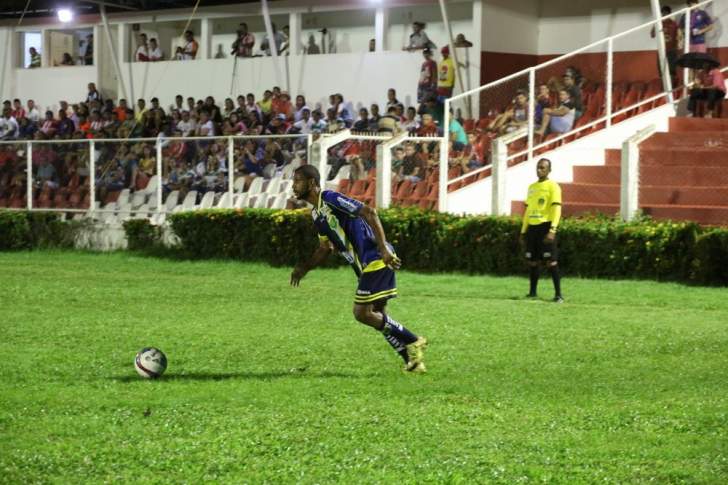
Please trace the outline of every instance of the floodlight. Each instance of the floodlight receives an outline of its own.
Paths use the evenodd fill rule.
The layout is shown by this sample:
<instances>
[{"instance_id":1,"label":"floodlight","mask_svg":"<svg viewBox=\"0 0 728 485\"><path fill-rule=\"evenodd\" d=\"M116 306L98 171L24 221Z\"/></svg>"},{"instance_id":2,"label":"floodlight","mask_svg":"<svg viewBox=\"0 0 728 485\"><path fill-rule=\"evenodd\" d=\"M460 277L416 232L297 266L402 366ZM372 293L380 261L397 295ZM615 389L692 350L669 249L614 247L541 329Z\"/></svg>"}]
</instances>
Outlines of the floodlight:
<instances>
[{"instance_id":1,"label":"floodlight","mask_svg":"<svg viewBox=\"0 0 728 485\"><path fill-rule=\"evenodd\" d=\"M60 22L66 23L71 22L73 18L73 11L67 8L62 8L57 11L57 15Z\"/></svg>"}]
</instances>

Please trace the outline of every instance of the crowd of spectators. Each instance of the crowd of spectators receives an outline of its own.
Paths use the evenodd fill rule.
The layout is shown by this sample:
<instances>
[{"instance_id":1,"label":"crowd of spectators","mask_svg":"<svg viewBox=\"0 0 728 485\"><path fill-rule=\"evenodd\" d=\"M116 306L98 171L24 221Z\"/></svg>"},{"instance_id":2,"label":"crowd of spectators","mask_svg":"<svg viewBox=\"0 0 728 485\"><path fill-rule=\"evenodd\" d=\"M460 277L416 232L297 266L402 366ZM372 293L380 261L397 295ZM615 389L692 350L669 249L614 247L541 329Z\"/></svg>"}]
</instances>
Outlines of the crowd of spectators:
<instances>
[{"instance_id":1,"label":"crowd of spectators","mask_svg":"<svg viewBox=\"0 0 728 485\"><path fill-rule=\"evenodd\" d=\"M305 160L307 137L349 128L354 132L394 134L406 131L417 136L436 136L442 133L442 104L434 97L428 97L418 106L405 107L394 89L389 89L385 102L355 109L354 104L338 92L329 96L328 105L310 105L302 94L292 100L289 94L277 87L264 91L260 99L253 93L225 99L220 105L211 95L202 100L178 95L170 106L163 107L157 98L137 100L133 105L125 99L114 100L103 97L93 82L89 83L85 99L73 104L61 100L58 110L42 112L32 100L5 101L0 122L0 141L34 140L47 142L33 145L34 190L44 192L62 189L68 192L88 186L89 158L88 139L95 139L97 200L105 201L107 194L126 189L141 190L156 173L156 140L138 139L162 137L163 185L165 191L225 191L228 186L229 166L233 165L236 178L245 177L246 186L256 176L272 177L293 159ZM375 142L350 141L334 147L328 155L332 168L329 178L333 178L343 165L351 165L350 178L355 179L370 176L375 163ZM393 166L396 180L423 178L439 161L438 143L409 144L395 153ZM25 196L24 144L2 144L0 159L0 200ZM458 134L451 147L455 162L469 169L483 164L482 156L477 156L459 121L453 117L450 129ZM210 137L236 135L301 135L288 137L235 141L233 162L229 164L227 140L204 140Z\"/></svg>"}]
</instances>

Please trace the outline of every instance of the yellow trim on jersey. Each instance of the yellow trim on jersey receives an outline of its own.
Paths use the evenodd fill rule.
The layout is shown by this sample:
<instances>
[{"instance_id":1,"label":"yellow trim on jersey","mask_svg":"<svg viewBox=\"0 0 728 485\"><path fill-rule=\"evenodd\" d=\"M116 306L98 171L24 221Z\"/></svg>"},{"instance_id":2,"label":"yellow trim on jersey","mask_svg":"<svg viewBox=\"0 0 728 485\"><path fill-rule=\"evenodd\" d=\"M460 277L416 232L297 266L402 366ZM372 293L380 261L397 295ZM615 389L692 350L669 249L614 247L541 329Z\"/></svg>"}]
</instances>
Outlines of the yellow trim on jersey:
<instances>
[{"instance_id":1,"label":"yellow trim on jersey","mask_svg":"<svg viewBox=\"0 0 728 485\"><path fill-rule=\"evenodd\" d=\"M383 260L381 259L377 259L379 260L374 260L369 263L363 270L364 273L377 271L383 269L387 267Z\"/></svg>"},{"instance_id":2,"label":"yellow trim on jersey","mask_svg":"<svg viewBox=\"0 0 728 485\"><path fill-rule=\"evenodd\" d=\"M329 240L328 236L318 234L319 241L329 241Z\"/></svg>"},{"instance_id":3,"label":"yellow trim on jersey","mask_svg":"<svg viewBox=\"0 0 728 485\"><path fill-rule=\"evenodd\" d=\"M362 296L356 295L354 299L355 303L369 303L388 296L397 295L397 288L392 288L394 289L387 290L369 295Z\"/></svg>"}]
</instances>

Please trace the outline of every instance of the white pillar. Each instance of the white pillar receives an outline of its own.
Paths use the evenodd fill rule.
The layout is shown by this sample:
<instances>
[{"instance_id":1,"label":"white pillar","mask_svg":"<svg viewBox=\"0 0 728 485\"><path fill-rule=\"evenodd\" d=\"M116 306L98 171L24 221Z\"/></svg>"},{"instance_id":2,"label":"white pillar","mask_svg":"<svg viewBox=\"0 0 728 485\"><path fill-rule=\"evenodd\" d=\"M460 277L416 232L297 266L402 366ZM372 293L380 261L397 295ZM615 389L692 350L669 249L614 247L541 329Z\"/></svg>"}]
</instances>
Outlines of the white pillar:
<instances>
[{"instance_id":1,"label":"white pillar","mask_svg":"<svg viewBox=\"0 0 728 485\"><path fill-rule=\"evenodd\" d=\"M212 25L209 18L203 18L201 21L201 29L199 39L199 46L197 55L195 59L207 59L210 57L212 37Z\"/></svg>"},{"instance_id":2,"label":"white pillar","mask_svg":"<svg viewBox=\"0 0 728 485\"><path fill-rule=\"evenodd\" d=\"M375 52L382 52L386 50L387 46L387 32L389 25L389 10L381 6L376 9L375 18Z\"/></svg>"},{"instance_id":3,"label":"white pillar","mask_svg":"<svg viewBox=\"0 0 728 485\"><path fill-rule=\"evenodd\" d=\"M469 56L469 66L471 85L467 89L473 89L481 85L482 59L483 44L482 40L483 32L483 7L482 0L474 0L472 13L473 17L472 23L473 27L473 38L469 40L472 42L473 46L467 49ZM471 108L472 112L472 116L475 120L480 118L480 94L472 97Z\"/></svg>"},{"instance_id":4,"label":"white pillar","mask_svg":"<svg viewBox=\"0 0 728 485\"><path fill-rule=\"evenodd\" d=\"M41 29L41 67L52 67L52 60L50 57L50 31L47 29Z\"/></svg>"},{"instance_id":5,"label":"white pillar","mask_svg":"<svg viewBox=\"0 0 728 485\"><path fill-rule=\"evenodd\" d=\"M289 49L290 55L299 55L302 53L301 38L301 25L302 17L300 13L296 12L291 12L289 15L289 32L290 36L289 41Z\"/></svg>"},{"instance_id":6,"label":"white pillar","mask_svg":"<svg viewBox=\"0 0 728 485\"><path fill-rule=\"evenodd\" d=\"M651 0L651 5L654 18L657 22L654 27L658 50L660 70L660 74L662 78L663 89L668 95L668 101L671 105L673 101L672 86L672 78L669 69L669 64L666 55L666 49L662 24L660 2L659 0Z\"/></svg>"}]
</instances>

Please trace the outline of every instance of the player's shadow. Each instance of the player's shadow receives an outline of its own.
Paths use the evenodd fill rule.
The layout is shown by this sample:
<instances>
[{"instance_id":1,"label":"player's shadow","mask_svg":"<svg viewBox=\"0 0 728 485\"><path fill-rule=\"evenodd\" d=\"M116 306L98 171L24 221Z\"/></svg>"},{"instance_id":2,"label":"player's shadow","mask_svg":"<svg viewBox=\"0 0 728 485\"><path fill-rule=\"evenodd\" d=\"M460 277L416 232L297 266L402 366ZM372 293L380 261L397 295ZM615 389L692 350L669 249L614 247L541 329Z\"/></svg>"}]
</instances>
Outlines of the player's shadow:
<instances>
[{"instance_id":1,"label":"player's shadow","mask_svg":"<svg viewBox=\"0 0 728 485\"><path fill-rule=\"evenodd\" d=\"M326 378L369 378L375 374L356 374L334 371L326 371L310 372L303 370L294 370L292 371L234 372L224 373L192 373L176 374L172 373L164 375L160 380L169 381L213 381L236 380L266 380L307 378L311 379ZM112 379L121 382L136 382L140 381L140 376L130 374L129 375L117 376Z\"/></svg>"}]
</instances>

